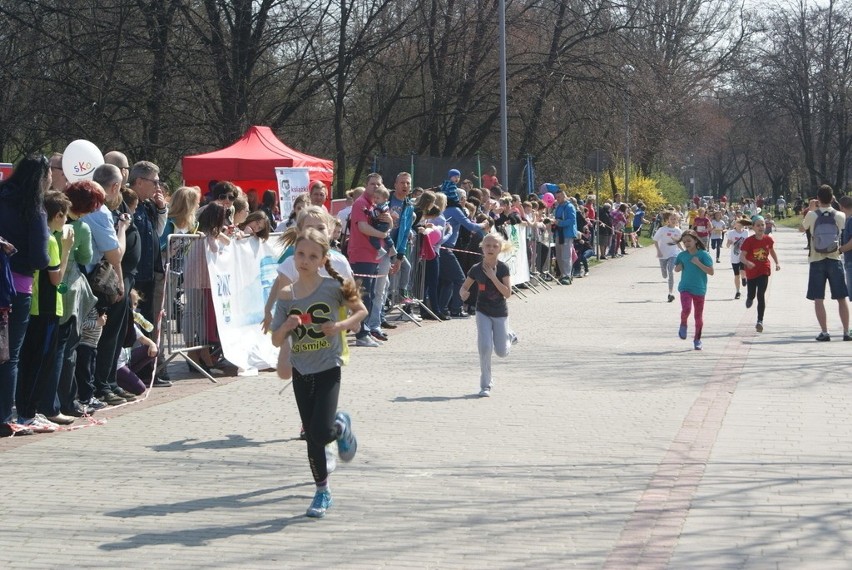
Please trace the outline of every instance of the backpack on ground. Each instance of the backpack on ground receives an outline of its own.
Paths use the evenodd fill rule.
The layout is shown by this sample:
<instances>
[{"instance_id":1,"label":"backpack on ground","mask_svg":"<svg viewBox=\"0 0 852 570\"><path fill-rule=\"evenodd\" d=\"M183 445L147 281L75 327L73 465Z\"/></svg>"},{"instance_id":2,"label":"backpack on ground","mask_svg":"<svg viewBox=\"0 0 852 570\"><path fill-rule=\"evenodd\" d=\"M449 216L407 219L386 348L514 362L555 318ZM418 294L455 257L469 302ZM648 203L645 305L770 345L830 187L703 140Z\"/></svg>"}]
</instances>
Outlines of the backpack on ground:
<instances>
[{"instance_id":1,"label":"backpack on ground","mask_svg":"<svg viewBox=\"0 0 852 570\"><path fill-rule=\"evenodd\" d=\"M817 217L812 232L812 240L814 251L821 254L828 254L836 252L839 246L839 241L840 231L835 221L835 209L829 209L825 211L817 211Z\"/></svg>"}]
</instances>

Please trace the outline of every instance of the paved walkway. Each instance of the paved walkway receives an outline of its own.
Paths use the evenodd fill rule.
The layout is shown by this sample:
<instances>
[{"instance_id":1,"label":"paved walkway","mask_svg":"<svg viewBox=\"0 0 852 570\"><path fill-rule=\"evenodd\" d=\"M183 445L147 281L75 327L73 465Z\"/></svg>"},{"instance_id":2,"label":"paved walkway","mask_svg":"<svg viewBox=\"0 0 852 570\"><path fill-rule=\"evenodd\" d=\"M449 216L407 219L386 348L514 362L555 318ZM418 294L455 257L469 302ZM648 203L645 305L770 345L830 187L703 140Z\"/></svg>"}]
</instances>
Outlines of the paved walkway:
<instances>
[{"instance_id":1,"label":"paved walkway","mask_svg":"<svg viewBox=\"0 0 852 570\"><path fill-rule=\"evenodd\" d=\"M206 381L181 381L170 397L156 391L157 401L105 414L107 425L66 433L0 441L0 567L315 568L852 568L852 433L849 367L852 343L842 343L834 304L828 305L834 341L818 344L812 305L804 299L807 267L802 237L788 229L776 234L783 271L771 280L764 334L754 333L755 311L734 300L730 265L723 263L709 283L703 352L676 337L680 308L668 302L652 248L633 250L626 259L605 262L573 285L511 301L510 316L521 341L506 360L495 363L496 383L491 399L479 399L473 321L403 325L381 349L355 349L344 375L341 404L352 412L360 444L358 456L331 477L335 505L321 522L303 517L313 493L292 392L271 375L207 385Z\"/></svg>"}]
</instances>

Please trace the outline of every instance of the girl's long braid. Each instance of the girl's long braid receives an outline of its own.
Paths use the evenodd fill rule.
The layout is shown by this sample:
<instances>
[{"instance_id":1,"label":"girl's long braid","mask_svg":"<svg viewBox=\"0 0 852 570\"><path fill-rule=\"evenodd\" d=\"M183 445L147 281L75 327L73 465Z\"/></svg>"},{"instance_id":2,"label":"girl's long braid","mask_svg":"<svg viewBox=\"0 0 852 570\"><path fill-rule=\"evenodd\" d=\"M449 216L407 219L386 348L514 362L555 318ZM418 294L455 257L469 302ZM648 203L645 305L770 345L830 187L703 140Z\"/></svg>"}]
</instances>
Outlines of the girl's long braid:
<instances>
[{"instance_id":1,"label":"girl's long braid","mask_svg":"<svg viewBox=\"0 0 852 570\"><path fill-rule=\"evenodd\" d=\"M296 226L292 226L286 229L278 238L280 244L284 246L285 248L294 245L299 234L299 230Z\"/></svg>"},{"instance_id":2,"label":"girl's long braid","mask_svg":"<svg viewBox=\"0 0 852 570\"><path fill-rule=\"evenodd\" d=\"M341 284L341 288L344 298L347 302L352 302L360 300L360 294L355 283L350 280L345 280L332 266L330 258L328 256L324 266L329 275Z\"/></svg>"}]
</instances>

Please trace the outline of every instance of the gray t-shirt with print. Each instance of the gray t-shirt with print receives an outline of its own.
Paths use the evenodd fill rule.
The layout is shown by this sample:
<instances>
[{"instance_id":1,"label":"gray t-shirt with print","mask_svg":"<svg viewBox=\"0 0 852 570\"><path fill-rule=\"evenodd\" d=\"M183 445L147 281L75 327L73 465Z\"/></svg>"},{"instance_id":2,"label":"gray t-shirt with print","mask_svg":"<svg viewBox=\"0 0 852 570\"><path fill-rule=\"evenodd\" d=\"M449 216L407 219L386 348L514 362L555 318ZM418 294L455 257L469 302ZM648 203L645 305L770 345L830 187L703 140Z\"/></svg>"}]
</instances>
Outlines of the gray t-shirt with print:
<instances>
[{"instance_id":1,"label":"gray t-shirt with print","mask_svg":"<svg viewBox=\"0 0 852 570\"><path fill-rule=\"evenodd\" d=\"M302 324L290 333L292 343L290 362L294 369L301 374L313 374L344 365L345 356L345 331L328 337L321 330L322 323L338 321L345 307L340 283L333 278L324 278L316 289L305 298L277 300L271 330L277 330L290 314L299 315Z\"/></svg>"}]
</instances>

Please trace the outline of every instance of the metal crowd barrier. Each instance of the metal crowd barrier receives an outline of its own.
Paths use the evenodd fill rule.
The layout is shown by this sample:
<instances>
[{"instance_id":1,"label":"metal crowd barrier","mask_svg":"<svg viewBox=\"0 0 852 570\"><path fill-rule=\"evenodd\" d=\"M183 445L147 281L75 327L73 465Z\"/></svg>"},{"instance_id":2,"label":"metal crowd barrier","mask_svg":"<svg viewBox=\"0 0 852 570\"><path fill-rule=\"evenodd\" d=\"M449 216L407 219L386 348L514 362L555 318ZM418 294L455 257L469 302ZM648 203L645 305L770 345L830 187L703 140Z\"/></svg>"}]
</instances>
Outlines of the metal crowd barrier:
<instances>
[{"instance_id":1,"label":"metal crowd barrier","mask_svg":"<svg viewBox=\"0 0 852 570\"><path fill-rule=\"evenodd\" d=\"M161 326L161 337L165 350L168 354L161 367L178 357L182 358L192 367L212 382L217 382L190 354L197 351L214 349L219 344L205 251L207 240L205 236L198 234L174 234L169 236L166 252L164 310Z\"/></svg>"},{"instance_id":2,"label":"metal crowd barrier","mask_svg":"<svg viewBox=\"0 0 852 570\"><path fill-rule=\"evenodd\" d=\"M411 267L409 279L407 284L400 283L397 275L390 279L391 286L388 296L390 306L386 314L397 313L397 320L406 319L422 327L421 323L411 314L414 307L418 307L422 316L425 312L437 321L436 316L424 301L425 297L425 260L421 259L421 236L416 233L411 238L406 257Z\"/></svg>"}]
</instances>

